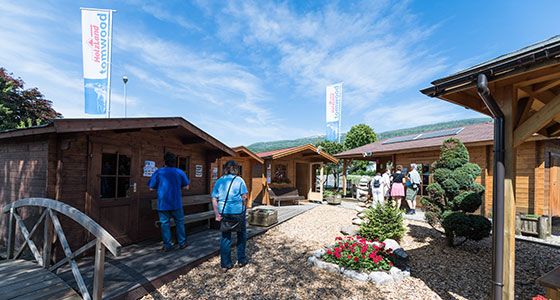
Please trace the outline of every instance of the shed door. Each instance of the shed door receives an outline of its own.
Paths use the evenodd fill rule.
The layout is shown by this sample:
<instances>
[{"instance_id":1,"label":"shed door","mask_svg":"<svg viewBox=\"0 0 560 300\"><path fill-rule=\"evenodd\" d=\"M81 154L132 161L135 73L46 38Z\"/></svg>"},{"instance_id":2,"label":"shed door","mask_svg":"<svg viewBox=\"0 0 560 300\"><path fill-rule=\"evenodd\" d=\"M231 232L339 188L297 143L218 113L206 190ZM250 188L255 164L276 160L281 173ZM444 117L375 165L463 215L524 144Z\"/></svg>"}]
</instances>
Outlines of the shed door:
<instances>
[{"instance_id":1,"label":"shed door","mask_svg":"<svg viewBox=\"0 0 560 300\"><path fill-rule=\"evenodd\" d=\"M119 241L123 245L129 244L135 241L137 228L138 212L136 186L137 178L140 167L136 165L137 150L132 150L131 147L121 147L112 145L98 144L93 144L92 151L92 162L90 166L90 177L93 182L89 185L92 198L92 210L96 217L97 222Z\"/></svg>"},{"instance_id":2,"label":"shed door","mask_svg":"<svg viewBox=\"0 0 560 300\"><path fill-rule=\"evenodd\" d=\"M550 183L550 214L553 216L560 216L560 155L555 154L551 154Z\"/></svg>"}]
</instances>

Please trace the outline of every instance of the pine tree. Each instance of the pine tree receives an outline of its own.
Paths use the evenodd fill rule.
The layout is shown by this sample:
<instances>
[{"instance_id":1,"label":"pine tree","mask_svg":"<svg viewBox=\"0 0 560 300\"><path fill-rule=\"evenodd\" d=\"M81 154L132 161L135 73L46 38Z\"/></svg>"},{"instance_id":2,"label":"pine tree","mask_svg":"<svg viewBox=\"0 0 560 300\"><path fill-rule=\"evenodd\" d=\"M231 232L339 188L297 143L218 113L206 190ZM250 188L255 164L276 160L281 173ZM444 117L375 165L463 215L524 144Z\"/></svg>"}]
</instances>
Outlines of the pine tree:
<instances>
[{"instance_id":1,"label":"pine tree","mask_svg":"<svg viewBox=\"0 0 560 300\"><path fill-rule=\"evenodd\" d=\"M469 154L463 143L455 138L449 138L442 143L440 159L432 164L434 182L429 185L426 189L429 194L429 198L422 197L421 201L426 211L425 216L428 223L436 229L440 224L443 229L449 246L455 246L455 237L464 237L463 243L466 239L479 240L490 235L491 224L489 220L482 216L472 214L481 206L485 188L481 185L474 182L481 172L480 166L469 162Z\"/></svg>"}]
</instances>

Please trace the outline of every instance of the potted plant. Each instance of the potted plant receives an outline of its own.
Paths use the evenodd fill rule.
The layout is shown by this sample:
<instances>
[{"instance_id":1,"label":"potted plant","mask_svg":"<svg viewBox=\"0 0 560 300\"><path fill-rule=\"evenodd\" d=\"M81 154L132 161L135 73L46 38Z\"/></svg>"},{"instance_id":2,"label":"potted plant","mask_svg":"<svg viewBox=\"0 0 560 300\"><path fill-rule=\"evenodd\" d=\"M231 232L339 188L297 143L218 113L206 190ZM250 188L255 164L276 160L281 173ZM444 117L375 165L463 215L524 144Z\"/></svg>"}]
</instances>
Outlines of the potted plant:
<instances>
[{"instance_id":1,"label":"potted plant","mask_svg":"<svg viewBox=\"0 0 560 300\"><path fill-rule=\"evenodd\" d=\"M328 204L337 205L341 204L342 200L342 195L340 191L336 190L332 191L328 191L330 195L329 196L331 197L326 197L326 200ZM327 192L326 190L325 193Z\"/></svg>"}]
</instances>

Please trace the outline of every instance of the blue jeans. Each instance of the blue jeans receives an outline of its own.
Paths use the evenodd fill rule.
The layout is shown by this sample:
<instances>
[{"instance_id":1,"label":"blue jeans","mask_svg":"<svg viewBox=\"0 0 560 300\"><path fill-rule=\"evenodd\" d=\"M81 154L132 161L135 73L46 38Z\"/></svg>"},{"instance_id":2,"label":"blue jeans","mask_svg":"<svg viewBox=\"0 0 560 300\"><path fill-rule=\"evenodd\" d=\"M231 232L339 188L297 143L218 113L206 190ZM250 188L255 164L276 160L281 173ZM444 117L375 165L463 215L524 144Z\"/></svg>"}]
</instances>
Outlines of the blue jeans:
<instances>
[{"instance_id":1,"label":"blue jeans","mask_svg":"<svg viewBox=\"0 0 560 300\"><path fill-rule=\"evenodd\" d=\"M220 246L221 268L227 268L233 266L231 255L231 232L221 232ZM237 238L237 259L238 263L243 263L247 262L245 251L247 238L246 225L246 216L244 211L242 216L241 223L241 231L236 232Z\"/></svg>"},{"instance_id":2,"label":"blue jeans","mask_svg":"<svg viewBox=\"0 0 560 300\"><path fill-rule=\"evenodd\" d=\"M170 218L173 217L176 227L177 240L179 245L183 245L186 244L186 237L184 223L184 215L183 208L167 211L158 211L161 224L161 228L163 244L165 248L171 248L172 246L171 234L170 225Z\"/></svg>"}]
</instances>

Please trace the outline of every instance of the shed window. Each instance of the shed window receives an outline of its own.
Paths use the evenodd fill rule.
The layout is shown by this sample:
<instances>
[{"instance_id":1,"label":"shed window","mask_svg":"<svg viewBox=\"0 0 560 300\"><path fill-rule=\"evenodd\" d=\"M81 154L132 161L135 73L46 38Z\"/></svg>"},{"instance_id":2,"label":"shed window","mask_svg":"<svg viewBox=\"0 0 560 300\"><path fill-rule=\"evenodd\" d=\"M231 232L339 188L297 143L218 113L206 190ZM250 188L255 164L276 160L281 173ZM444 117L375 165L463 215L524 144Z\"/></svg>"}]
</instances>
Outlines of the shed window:
<instances>
[{"instance_id":1,"label":"shed window","mask_svg":"<svg viewBox=\"0 0 560 300\"><path fill-rule=\"evenodd\" d=\"M190 180L189 169L190 161L190 157L186 157L178 156L177 159L177 168L183 170L184 172Z\"/></svg>"},{"instance_id":2,"label":"shed window","mask_svg":"<svg viewBox=\"0 0 560 300\"><path fill-rule=\"evenodd\" d=\"M100 176L100 192L101 198L126 198L130 197L130 184L131 160L129 156L118 153L102 153L102 170Z\"/></svg>"},{"instance_id":3,"label":"shed window","mask_svg":"<svg viewBox=\"0 0 560 300\"><path fill-rule=\"evenodd\" d=\"M426 190L427 187L430 183L430 165L428 164L418 164L418 166L422 166L422 174L421 172L422 180L422 193L421 191L422 196L428 196L428 192Z\"/></svg>"}]
</instances>

